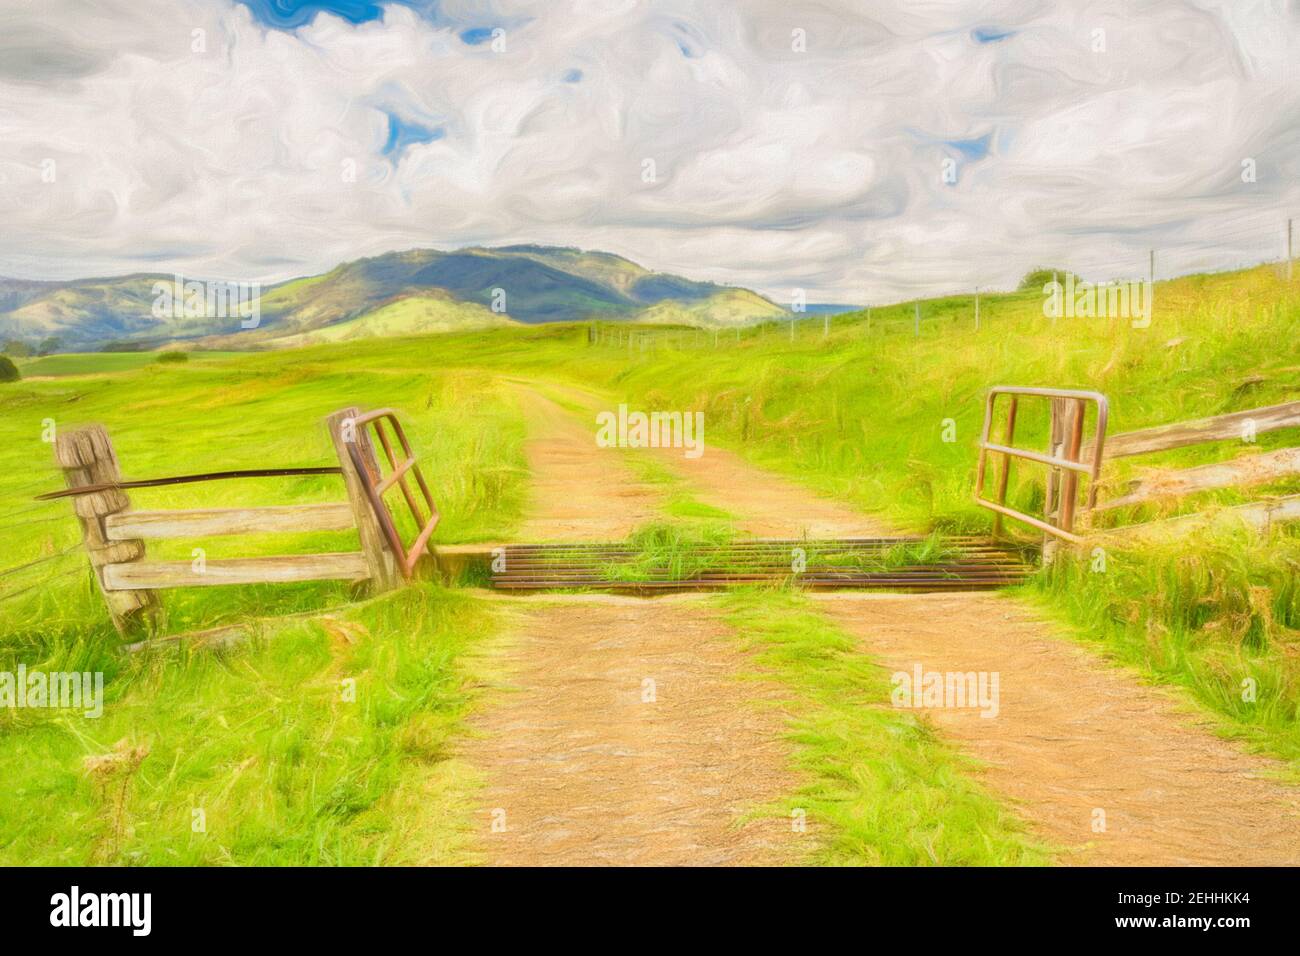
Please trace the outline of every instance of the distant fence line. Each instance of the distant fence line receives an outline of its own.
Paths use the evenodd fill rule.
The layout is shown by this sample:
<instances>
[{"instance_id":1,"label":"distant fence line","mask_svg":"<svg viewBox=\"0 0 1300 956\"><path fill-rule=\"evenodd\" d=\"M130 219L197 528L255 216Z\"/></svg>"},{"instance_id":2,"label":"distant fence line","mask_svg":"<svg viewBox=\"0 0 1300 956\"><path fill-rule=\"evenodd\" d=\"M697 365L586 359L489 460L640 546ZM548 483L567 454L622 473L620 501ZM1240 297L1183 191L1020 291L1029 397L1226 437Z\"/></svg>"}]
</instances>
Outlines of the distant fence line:
<instances>
[{"instance_id":1,"label":"distant fence line","mask_svg":"<svg viewBox=\"0 0 1300 956\"><path fill-rule=\"evenodd\" d=\"M992 317L990 306L1010 298L1044 300L1047 296L1040 290L987 291L977 288L974 292L877 306L867 306L846 312L815 314L791 312L786 316L722 328L656 327L609 321L590 320L587 325L587 344L625 350L633 354L668 348L679 350L720 348L745 341L783 338L790 342L829 338L837 319L853 315L853 324L863 326L864 334L900 330L910 326L914 336L919 338L927 325L950 325L960 318L967 317L977 331ZM1294 258L1289 257L1272 262L1285 282L1295 282ZM960 316L944 303L969 297L970 303ZM1168 281L1156 279L1156 255L1153 250L1149 256L1147 282ZM1102 314L1095 318L1121 320L1128 317ZM1095 289L1108 290L1108 283L1089 283ZM1271 263L1257 262L1240 268L1257 268ZM1044 321L1055 322L1055 317L1044 315ZM1234 268L1220 271L1241 271Z\"/></svg>"}]
</instances>

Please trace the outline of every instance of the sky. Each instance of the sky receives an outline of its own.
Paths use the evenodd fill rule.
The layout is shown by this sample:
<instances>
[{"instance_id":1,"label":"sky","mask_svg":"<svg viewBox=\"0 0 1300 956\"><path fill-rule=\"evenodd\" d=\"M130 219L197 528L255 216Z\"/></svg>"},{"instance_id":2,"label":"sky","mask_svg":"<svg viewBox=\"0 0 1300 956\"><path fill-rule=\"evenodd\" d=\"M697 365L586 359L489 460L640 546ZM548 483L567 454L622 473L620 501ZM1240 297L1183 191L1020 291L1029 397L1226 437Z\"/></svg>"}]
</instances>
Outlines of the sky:
<instances>
[{"instance_id":1,"label":"sky","mask_svg":"<svg viewBox=\"0 0 1300 956\"><path fill-rule=\"evenodd\" d=\"M1300 218L1300 0L1094 2L887 0L403 0L0 0L0 276L61 279L142 271L261 283L324 271L340 262L397 249L537 242L617 252L653 269L756 289L787 305L797 288L811 300L865 304L975 289L1011 288L1033 266L1070 268L1096 280L1144 275L1153 248L1159 276L1233 267L1283 256L1287 217Z\"/></svg>"}]
</instances>

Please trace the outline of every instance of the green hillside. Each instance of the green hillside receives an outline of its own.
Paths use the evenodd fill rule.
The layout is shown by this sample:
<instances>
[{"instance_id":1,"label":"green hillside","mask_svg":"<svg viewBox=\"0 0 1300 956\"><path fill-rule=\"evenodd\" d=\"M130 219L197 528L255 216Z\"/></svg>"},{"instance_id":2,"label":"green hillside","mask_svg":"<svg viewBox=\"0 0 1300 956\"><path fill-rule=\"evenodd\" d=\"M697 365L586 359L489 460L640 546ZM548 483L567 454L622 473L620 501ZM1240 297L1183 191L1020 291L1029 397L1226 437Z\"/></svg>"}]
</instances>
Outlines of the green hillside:
<instances>
[{"instance_id":1,"label":"green hillside","mask_svg":"<svg viewBox=\"0 0 1300 956\"><path fill-rule=\"evenodd\" d=\"M697 302L669 301L652 306L635 315L637 322L654 325L679 325L706 328L735 328L788 316L786 311L768 300L746 290L732 289L719 292Z\"/></svg>"},{"instance_id":2,"label":"green hillside","mask_svg":"<svg viewBox=\"0 0 1300 956\"><path fill-rule=\"evenodd\" d=\"M205 308L183 318L184 308L155 310L160 288L171 289L174 276L157 274L47 284L0 279L0 340L17 339L33 347L52 336L61 340L60 350L142 349L193 344L209 349L246 350L392 334L449 331L461 320L465 329L481 328L484 311L526 324L599 318L633 321L645 314L652 321L725 326L778 315L782 310L756 293L654 272L618 255L570 248L524 245L507 247L401 251L344 263L324 274L261 287L256 327L244 328L243 316L208 314ZM417 297L429 304L419 315L400 303ZM347 330L323 332L347 324Z\"/></svg>"},{"instance_id":3,"label":"green hillside","mask_svg":"<svg viewBox=\"0 0 1300 956\"><path fill-rule=\"evenodd\" d=\"M378 337L397 337L476 330L513 324L510 319L476 304L459 302L442 295L409 295L396 300L348 321L321 327L312 331L276 337L268 340L274 348L289 348Z\"/></svg>"}]
</instances>

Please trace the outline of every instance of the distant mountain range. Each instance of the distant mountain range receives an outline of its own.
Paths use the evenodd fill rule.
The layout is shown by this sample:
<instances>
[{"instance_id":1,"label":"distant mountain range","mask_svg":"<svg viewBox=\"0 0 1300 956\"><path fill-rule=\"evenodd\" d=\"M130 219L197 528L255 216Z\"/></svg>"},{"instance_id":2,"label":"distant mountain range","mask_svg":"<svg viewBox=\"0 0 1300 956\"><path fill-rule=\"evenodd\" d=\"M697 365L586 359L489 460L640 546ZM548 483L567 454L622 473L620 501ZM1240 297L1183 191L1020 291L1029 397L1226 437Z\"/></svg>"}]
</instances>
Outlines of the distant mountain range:
<instances>
[{"instance_id":1,"label":"distant mountain range","mask_svg":"<svg viewBox=\"0 0 1300 956\"><path fill-rule=\"evenodd\" d=\"M260 318L256 328L242 329L239 316L217 309L156 308L162 287L171 290L174 278L171 274L145 274L61 282L0 279L0 340L18 339L34 347L54 337L61 352L163 347L272 348L360 338L456 330L516 322L529 324L586 319L730 327L787 316L786 310L753 291L653 272L617 255L560 247L518 246L397 252L346 263L325 274L262 287L259 300Z\"/></svg>"}]
</instances>

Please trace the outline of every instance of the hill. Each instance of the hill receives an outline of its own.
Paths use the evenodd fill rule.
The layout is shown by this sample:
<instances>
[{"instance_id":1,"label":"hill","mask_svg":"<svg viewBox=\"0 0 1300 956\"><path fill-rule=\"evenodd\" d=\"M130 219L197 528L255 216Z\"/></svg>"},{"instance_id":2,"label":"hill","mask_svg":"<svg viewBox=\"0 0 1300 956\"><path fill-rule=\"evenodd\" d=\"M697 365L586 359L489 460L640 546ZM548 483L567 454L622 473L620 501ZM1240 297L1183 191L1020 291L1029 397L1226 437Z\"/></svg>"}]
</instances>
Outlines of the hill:
<instances>
[{"instance_id":1,"label":"hill","mask_svg":"<svg viewBox=\"0 0 1300 956\"><path fill-rule=\"evenodd\" d=\"M144 274L58 283L0 279L0 339L16 338L33 345L53 336L69 351L133 350L180 345L242 349L275 347L376 336L480 328L509 321L531 324L590 319L665 322L709 327L750 323L780 316L785 310L754 292L652 271L618 255L558 247L519 245L507 247L401 251L345 263L324 274L288 281L260 289L258 327L243 330L238 315L199 314L184 318L169 308L155 316L160 290L172 288L173 275Z\"/></svg>"}]
</instances>

